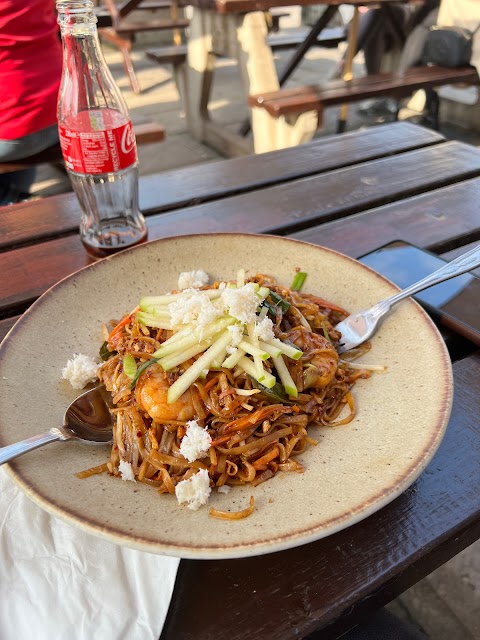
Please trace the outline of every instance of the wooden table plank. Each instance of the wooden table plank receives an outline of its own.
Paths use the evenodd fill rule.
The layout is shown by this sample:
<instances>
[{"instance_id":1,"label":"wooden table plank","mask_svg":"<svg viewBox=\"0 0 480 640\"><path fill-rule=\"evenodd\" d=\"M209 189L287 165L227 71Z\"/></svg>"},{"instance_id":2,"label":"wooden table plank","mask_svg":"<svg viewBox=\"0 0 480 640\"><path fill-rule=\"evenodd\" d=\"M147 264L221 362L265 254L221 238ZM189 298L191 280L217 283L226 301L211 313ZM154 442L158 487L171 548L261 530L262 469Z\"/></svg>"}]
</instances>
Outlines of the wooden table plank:
<instances>
[{"instance_id":1,"label":"wooden table plank","mask_svg":"<svg viewBox=\"0 0 480 640\"><path fill-rule=\"evenodd\" d=\"M71 236L36 245L29 246L0 254L0 269L9 276L0 280L0 314L4 316L22 312L40 295L60 280L77 270L91 263L78 236Z\"/></svg>"},{"instance_id":2,"label":"wooden table plank","mask_svg":"<svg viewBox=\"0 0 480 640\"><path fill-rule=\"evenodd\" d=\"M290 234L307 227L343 217L450 184L460 182L480 175L480 150L461 143L449 142L442 145L418 150L320 175L201 205L154 217L149 220L150 238L189 234L200 231L207 232L236 231Z\"/></svg>"},{"instance_id":3,"label":"wooden table plank","mask_svg":"<svg viewBox=\"0 0 480 640\"><path fill-rule=\"evenodd\" d=\"M404 122L399 122L361 131L350 132L341 136L335 135L320 138L310 143L287 149L217 162L212 167L211 163L162 173L162 184L166 190L163 194L158 194L158 181L153 175L150 188L145 189L142 202L142 210L161 211L184 207L236 193L259 189L268 186L326 172L444 142L444 138L436 132Z\"/></svg>"},{"instance_id":4,"label":"wooden table plank","mask_svg":"<svg viewBox=\"0 0 480 640\"><path fill-rule=\"evenodd\" d=\"M399 122L339 136L329 136L297 148L189 167L142 177L139 186L141 209L146 215L179 208L296 179L440 143L445 140L440 134L405 122ZM23 203L0 210L0 250L74 233L78 230L80 210L76 196L72 193L49 197L43 200Z\"/></svg>"},{"instance_id":5,"label":"wooden table plank","mask_svg":"<svg viewBox=\"0 0 480 640\"><path fill-rule=\"evenodd\" d=\"M352 218L351 214L384 202L402 198L421 189L433 188L439 183L459 180L472 174L480 175L480 154L475 148L453 142L365 164L271 188L165 214L154 216L148 219L150 239L178 235L224 231L285 234L289 231L315 222L348 215L347 225L357 224L358 215ZM6 252L0 255L0 269L10 277L0 280L0 313L17 313L61 278L88 264L89 260L77 236L69 236L51 241ZM452 186L451 190L462 189L450 199L448 208L443 199L444 193L430 192L425 196L424 207L433 197L432 219L423 224L423 235L432 233L433 240L428 242L428 246L478 230L478 198L478 180ZM318 229L295 235L324 245L326 239L322 229L333 232L335 228L325 225ZM379 224L369 224L368 218L364 218L372 244L365 252L382 243ZM397 212L392 214L390 224L401 223L406 209L414 203L401 201ZM362 254L366 241L359 233L350 235L352 247L357 246ZM463 216L455 217L451 214L466 197ZM414 230L407 240L420 234L420 226L411 215L411 222ZM388 208L383 208L378 215L383 219ZM385 241L392 239L390 225ZM411 170L415 163L422 169L417 172ZM348 251L348 234L346 230L345 245ZM453 204L459 193L462 198ZM470 189L477 195L472 197Z\"/></svg>"},{"instance_id":6,"label":"wooden table plank","mask_svg":"<svg viewBox=\"0 0 480 640\"><path fill-rule=\"evenodd\" d=\"M229 13L241 13L255 11L264 11L276 7L291 6L290 0L190 0L190 4L199 8L212 10L222 14ZM338 5L343 4L364 6L374 4L379 4L379 0L347 0L347 3L342 0L300 0L299 5L304 6L323 4L328 5ZM395 1L396 0L381 0L382 4Z\"/></svg>"},{"instance_id":7,"label":"wooden table plank","mask_svg":"<svg viewBox=\"0 0 480 640\"><path fill-rule=\"evenodd\" d=\"M480 175L480 150L454 141L443 144L402 154L291 182L213 202L154 217L148 221L152 238L187 234L201 230L205 232L233 231L266 232L289 234L307 227L343 217L450 184L460 182Z\"/></svg>"},{"instance_id":8,"label":"wooden table plank","mask_svg":"<svg viewBox=\"0 0 480 640\"><path fill-rule=\"evenodd\" d=\"M389 601L473 542L480 534L480 476L477 471L480 452L480 430L478 424L478 400L472 392L471 380L480 377L480 358L478 354L454 364L455 396L451 420L445 438L431 463L413 486L393 502L369 518L337 534L311 544L279 553L237 560L213 561L181 561L171 606L160 640L211 638L218 640L250 640L303 638L317 629L323 629L322 639L336 638L370 612Z\"/></svg>"},{"instance_id":9,"label":"wooden table plank","mask_svg":"<svg viewBox=\"0 0 480 640\"><path fill-rule=\"evenodd\" d=\"M382 207L364 212L355 216L311 228L291 235L297 239L311 242L336 249L353 257L359 257L394 239L400 239L437 252L444 252L459 246L480 240L480 179L476 178Z\"/></svg>"}]
</instances>

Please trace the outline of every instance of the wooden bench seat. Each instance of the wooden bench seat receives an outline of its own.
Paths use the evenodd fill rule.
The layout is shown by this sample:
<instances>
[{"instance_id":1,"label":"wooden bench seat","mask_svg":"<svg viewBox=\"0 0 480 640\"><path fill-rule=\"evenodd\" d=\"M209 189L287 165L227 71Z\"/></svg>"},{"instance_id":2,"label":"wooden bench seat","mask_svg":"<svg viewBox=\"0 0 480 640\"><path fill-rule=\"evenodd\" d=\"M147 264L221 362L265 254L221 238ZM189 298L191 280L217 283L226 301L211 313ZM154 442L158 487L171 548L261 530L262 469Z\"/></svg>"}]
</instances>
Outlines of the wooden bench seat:
<instances>
[{"instance_id":1,"label":"wooden bench seat","mask_svg":"<svg viewBox=\"0 0 480 640\"><path fill-rule=\"evenodd\" d=\"M179 65L186 62L187 56L187 45L184 44L176 46L167 46L151 48L146 51L146 56L153 61L159 64L168 64ZM292 48L302 43L305 37L305 33L296 31L292 32L288 32L270 33L267 38L269 44L273 50ZM317 46L329 48L336 46L345 39L345 33L343 29L339 28L328 28L323 31L321 35L317 38Z\"/></svg>"},{"instance_id":2,"label":"wooden bench seat","mask_svg":"<svg viewBox=\"0 0 480 640\"><path fill-rule=\"evenodd\" d=\"M151 48L146 51L146 57L156 63L162 65L172 65L174 79L183 102L185 105L185 97L188 90L185 68L188 50L186 44L167 46ZM267 38L269 44L273 50L293 48L299 46L305 38L305 34L297 31L289 32L270 33ZM332 47L337 46L341 41L345 39L345 33L343 29L339 28L329 28L324 30L317 40L317 46L326 47Z\"/></svg>"},{"instance_id":3,"label":"wooden bench seat","mask_svg":"<svg viewBox=\"0 0 480 640\"><path fill-rule=\"evenodd\" d=\"M293 30L291 31L281 31L277 33L270 33L267 38L269 46L274 50L278 50L298 47L305 39L308 34L305 30ZM346 34L345 29L338 27L324 28L317 38L313 46L328 48L334 48L346 40Z\"/></svg>"},{"instance_id":4,"label":"wooden bench seat","mask_svg":"<svg viewBox=\"0 0 480 640\"><path fill-rule=\"evenodd\" d=\"M0 174L6 173L27 168L41 164L46 164L63 165L63 158L60 145L59 144L44 150L39 153L24 159L7 162L0 162ZM165 131L163 127L155 123L149 122L133 126L138 145L148 144L162 141L165 137Z\"/></svg>"},{"instance_id":5,"label":"wooden bench seat","mask_svg":"<svg viewBox=\"0 0 480 640\"><path fill-rule=\"evenodd\" d=\"M136 7L135 11L146 10L152 11L165 10L169 10L171 7L171 0L145 0L141 4ZM97 18L97 27L100 28L111 27L113 23L111 14L102 7L95 7L94 12ZM122 14L120 10L118 14Z\"/></svg>"},{"instance_id":6,"label":"wooden bench seat","mask_svg":"<svg viewBox=\"0 0 480 640\"><path fill-rule=\"evenodd\" d=\"M187 28L190 22L186 19L178 19L176 20L164 19L154 20L143 22L123 22L115 28L115 33L122 35L130 35L143 32L152 31L172 30L177 28L182 29ZM107 30L102 30L102 36L105 36Z\"/></svg>"},{"instance_id":7,"label":"wooden bench seat","mask_svg":"<svg viewBox=\"0 0 480 640\"><path fill-rule=\"evenodd\" d=\"M475 67L465 67L454 69L432 66L421 66L412 68L403 73L386 73L354 78L350 81L336 80L324 85L308 85L255 95L249 97L249 106L266 109L269 114L276 117L299 114L310 111L317 111L319 115L319 123L321 123L323 109L332 106L359 101L369 98L386 96L398 99L409 95L419 89L435 88L447 84L463 83L468 85L478 84L480 80Z\"/></svg>"},{"instance_id":8,"label":"wooden bench seat","mask_svg":"<svg viewBox=\"0 0 480 640\"><path fill-rule=\"evenodd\" d=\"M150 49L146 51L146 57L160 65L171 65L173 70L173 77L183 105L186 105L188 86L185 69L185 65L187 58L187 44L177 45L167 46Z\"/></svg>"},{"instance_id":9,"label":"wooden bench seat","mask_svg":"<svg viewBox=\"0 0 480 640\"><path fill-rule=\"evenodd\" d=\"M182 44L177 46L174 45L170 46L158 47L150 49L146 51L146 57L161 65L166 65L171 64L175 66L185 63L187 58L187 44Z\"/></svg>"}]
</instances>

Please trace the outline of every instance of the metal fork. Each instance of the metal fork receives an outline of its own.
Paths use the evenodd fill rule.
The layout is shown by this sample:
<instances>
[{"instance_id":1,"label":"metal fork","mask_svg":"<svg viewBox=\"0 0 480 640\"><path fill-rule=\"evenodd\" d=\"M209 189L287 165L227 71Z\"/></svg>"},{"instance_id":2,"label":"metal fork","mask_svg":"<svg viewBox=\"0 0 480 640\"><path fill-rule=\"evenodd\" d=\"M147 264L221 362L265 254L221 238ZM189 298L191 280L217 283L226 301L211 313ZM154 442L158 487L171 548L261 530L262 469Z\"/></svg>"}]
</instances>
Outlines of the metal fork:
<instances>
[{"instance_id":1,"label":"metal fork","mask_svg":"<svg viewBox=\"0 0 480 640\"><path fill-rule=\"evenodd\" d=\"M358 346L370 338L376 329L381 318L387 314L396 303L429 287L471 270L480 265L480 244L478 246L453 260L431 274L396 294L379 302L371 308L352 314L334 327L337 330L342 334L337 351L342 353Z\"/></svg>"}]
</instances>

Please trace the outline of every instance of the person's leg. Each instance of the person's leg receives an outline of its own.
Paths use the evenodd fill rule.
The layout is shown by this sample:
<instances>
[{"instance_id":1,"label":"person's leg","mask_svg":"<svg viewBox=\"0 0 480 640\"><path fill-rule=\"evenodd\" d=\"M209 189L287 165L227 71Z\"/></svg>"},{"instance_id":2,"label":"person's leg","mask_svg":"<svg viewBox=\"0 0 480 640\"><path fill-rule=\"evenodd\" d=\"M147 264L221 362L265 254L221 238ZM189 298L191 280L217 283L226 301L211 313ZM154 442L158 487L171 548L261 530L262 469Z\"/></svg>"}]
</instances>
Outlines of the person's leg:
<instances>
[{"instance_id":1,"label":"person's leg","mask_svg":"<svg viewBox=\"0 0 480 640\"><path fill-rule=\"evenodd\" d=\"M378 9L365 8L361 8L358 23L357 39L354 56L358 54L360 50L364 49L366 42L377 35L375 33L380 26L379 13ZM331 80L341 78L343 75L346 59L346 52L342 57L331 74L330 77Z\"/></svg>"},{"instance_id":2,"label":"person's leg","mask_svg":"<svg viewBox=\"0 0 480 640\"><path fill-rule=\"evenodd\" d=\"M429 13L423 21L412 30L408 37L401 55L398 66L398 70L400 73L411 67L418 65L421 61L423 49L428 35L429 29L437 23L438 9L435 9Z\"/></svg>"},{"instance_id":3,"label":"person's leg","mask_svg":"<svg viewBox=\"0 0 480 640\"><path fill-rule=\"evenodd\" d=\"M30 189L35 180L36 168L28 168L30 169L21 170L4 174L0 174L0 206L3 206L11 204L24 200L28 197Z\"/></svg>"},{"instance_id":4,"label":"person's leg","mask_svg":"<svg viewBox=\"0 0 480 640\"><path fill-rule=\"evenodd\" d=\"M24 159L40 152L54 145L58 142L58 129L56 124L43 130L16 140L0 140L0 162L4 161L6 162ZM23 170L0 174L0 206L11 204L23 199L27 196L34 181L36 172L35 167Z\"/></svg>"},{"instance_id":5,"label":"person's leg","mask_svg":"<svg viewBox=\"0 0 480 640\"><path fill-rule=\"evenodd\" d=\"M32 156L58 143L58 129L57 124L32 134L13 140L0 140L0 162L5 162L19 160Z\"/></svg>"},{"instance_id":6,"label":"person's leg","mask_svg":"<svg viewBox=\"0 0 480 640\"><path fill-rule=\"evenodd\" d=\"M397 70L400 74L407 69L417 65L421 62L421 58L424 46L430 27L436 24L438 15L438 9L434 9L425 16L421 23L414 27L407 38L399 60ZM359 108L359 115L370 118L382 120L387 117L391 118L398 114L399 105L397 101L387 98L382 98L371 101L367 107ZM432 108L431 116L432 122L438 121L438 113L436 119ZM406 14L403 19L408 20L408 16ZM431 104L435 104L432 99Z\"/></svg>"},{"instance_id":7,"label":"person's leg","mask_svg":"<svg viewBox=\"0 0 480 640\"><path fill-rule=\"evenodd\" d=\"M378 15L377 22L372 30L372 35L366 40L364 48L366 70L368 74L375 74L380 72L384 58L386 53L399 46L395 34L393 25L386 18L382 10L377 10ZM392 4L389 8L389 16L398 26L398 30L406 37L406 30L411 11L410 7L400 4Z\"/></svg>"},{"instance_id":8,"label":"person's leg","mask_svg":"<svg viewBox=\"0 0 480 640\"><path fill-rule=\"evenodd\" d=\"M386 30L379 10L375 10L375 19L372 19L369 32L366 36L363 43L363 47L365 66L366 71L368 75L376 74L380 72L381 63L386 50Z\"/></svg>"}]
</instances>

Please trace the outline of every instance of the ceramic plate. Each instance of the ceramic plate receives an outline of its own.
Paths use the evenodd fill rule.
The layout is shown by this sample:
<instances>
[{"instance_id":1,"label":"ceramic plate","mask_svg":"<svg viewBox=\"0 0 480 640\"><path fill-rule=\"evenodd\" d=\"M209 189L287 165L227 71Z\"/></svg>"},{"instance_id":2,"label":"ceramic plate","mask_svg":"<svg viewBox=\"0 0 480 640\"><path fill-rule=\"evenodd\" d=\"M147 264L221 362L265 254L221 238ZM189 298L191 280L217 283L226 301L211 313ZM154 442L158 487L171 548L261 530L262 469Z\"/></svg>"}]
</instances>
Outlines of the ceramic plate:
<instances>
[{"instance_id":1,"label":"ceramic plate","mask_svg":"<svg viewBox=\"0 0 480 640\"><path fill-rule=\"evenodd\" d=\"M159 495L153 488L103 475L81 480L74 473L107 461L108 447L93 448L74 442L54 443L16 459L8 468L13 479L37 504L73 525L114 542L150 552L192 558L232 558L272 552L313 541L350 526L386 505L413 483L431 459L444 434L451 407L452 379L449 357L443 341L430 319L413 300L400 303L380 328L364 361L384 365L388 370L356 384L353 390L359 412L351 424L335 428L311 428L311 435L318 439L318 446L310 448L300 457L305 473L281 473L256 488L235 486L227 495L213 491L208 505L237 511L248 505L250 495L255 495L256 511L246 520L224 521L209 517L206 506L194 512L178 505L175 496ZM297 267L309 274L303 291L315 293L351 311L362 309L397 291L395 286L365 266L337 252L298 241L276 237L239 234L213 234L170 238L152 242L92 265L67 278L45 293L21 318L1 345L0 445L9 444L61 424L66 406L79 394L60 378L62 369L75 352L96 356L102 340L101 323L120 316L136 306L141 295L160 294L176 287L179 272L203 269L214 279L233 279L239 268L273 274L281 284L290 285Z\"/></svg>"}]
</instances>

